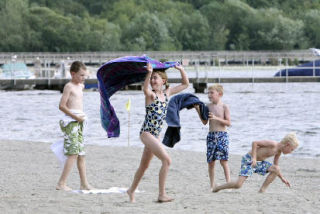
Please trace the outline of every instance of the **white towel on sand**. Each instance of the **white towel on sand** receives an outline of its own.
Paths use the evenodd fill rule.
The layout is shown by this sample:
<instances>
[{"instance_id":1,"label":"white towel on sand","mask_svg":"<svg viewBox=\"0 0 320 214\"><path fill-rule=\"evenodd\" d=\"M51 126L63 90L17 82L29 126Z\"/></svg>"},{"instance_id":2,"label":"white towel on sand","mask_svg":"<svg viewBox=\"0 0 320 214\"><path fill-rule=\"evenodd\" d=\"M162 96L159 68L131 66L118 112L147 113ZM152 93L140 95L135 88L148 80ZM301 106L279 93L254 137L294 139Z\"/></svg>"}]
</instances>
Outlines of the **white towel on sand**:
<instances>
[{"instance_id":1,"label":"white towel on sand","mask_svg":"<svg viewBox=\"0 0 320 214\"><path fill-rule=\"evenodd\" d=\"M87 190L75 190L71 191L74 193L87 194L100 194L117 193L126 193L126 192L128 188L118 187L110 187L112 188L104 189ZM139 193L142 191L137 190L134 192Z\"/></svg>"}]
</instances>

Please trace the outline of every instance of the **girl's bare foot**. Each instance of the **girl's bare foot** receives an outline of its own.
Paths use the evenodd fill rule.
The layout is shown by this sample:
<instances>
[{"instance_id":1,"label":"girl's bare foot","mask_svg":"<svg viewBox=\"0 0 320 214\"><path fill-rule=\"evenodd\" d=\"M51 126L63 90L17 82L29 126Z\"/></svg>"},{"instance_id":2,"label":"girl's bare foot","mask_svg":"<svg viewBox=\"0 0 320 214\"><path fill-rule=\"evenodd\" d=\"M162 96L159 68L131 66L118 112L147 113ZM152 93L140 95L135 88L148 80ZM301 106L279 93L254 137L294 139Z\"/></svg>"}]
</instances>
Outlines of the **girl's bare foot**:
<instances>
[{"instance_id":1,"label":"girl's bare foot","mask_svg":"<svg viewBox=\"0 0 320 214\"><path fill-rule=\"evenodd\" d=\"M216 186L212 188L212 192L218 192L219 190Z\"/></svg>"},{"instance_id":2,"label":"girl's bare foot","mask_svg":"<svg viewBox=\"0 0 320 214\"><path fill-rule=\"evenodd\" d=\"M215 184L211 186L210 190L213 191L215 189L216 185Z\"/></svg>"},{"instance_id":3,"label":"girl's bare foot","mask_svg":"<svg viewBox=\"0 0 320 214\"><path fill-rule=\"evenodd\" d=\"M175 199L169 197L166 195L164 196L159 196L158 198L158 202L160 203L171 202Z\"/></svg>"},{"instance_id":4,"label":"girl's bare foot","mask_svg":"<svg viewBox=\"0 0 320 214\"><path fill-rule=\"evenodd\" d=\"M265 191L266 190L261 188L259 191L259 193L264 193Z\"/></svg>"},{"instance_id":5,"label":"girl's bare foot","mask_svg":"<svg viewBox=\"0 0 320 214\"><path fill-rule=\"evenodd\" d=\"M127 193L128 195L131 203L134 203L135 201L134 193L132 193L128 188Z\"/></svg>"},{"instance_id":6,"label":"girl's bare foot","mask_svg":"<svg viewBox=\"0 0 320 214\"><path fill-rule=\"evenodd\" d=\"M60 190L69 191L73 190L71 188L65 185L61 185L59 183L56 187L56 190Z\"/></svg>"},{"instance_id":7,"label":"girl's bare foot","mask_svg":"<svg viewBox=\"0 0 320 214\"><path fill-rule=\"evenodd\" d=\"M88 184L84 185L82 185L80 186L80 190L94 190L95 188Z\"/></svg>"}]
</instances>

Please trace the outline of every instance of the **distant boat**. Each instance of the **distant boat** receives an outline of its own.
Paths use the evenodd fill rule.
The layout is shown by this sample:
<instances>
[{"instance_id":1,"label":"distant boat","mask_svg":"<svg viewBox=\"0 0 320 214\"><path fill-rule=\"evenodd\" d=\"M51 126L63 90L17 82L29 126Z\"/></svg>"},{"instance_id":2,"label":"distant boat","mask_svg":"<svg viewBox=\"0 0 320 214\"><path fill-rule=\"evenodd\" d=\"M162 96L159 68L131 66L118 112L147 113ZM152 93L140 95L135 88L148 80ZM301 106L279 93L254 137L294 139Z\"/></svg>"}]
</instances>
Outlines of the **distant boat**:
<instances>
[{"instance_id":1,"label":"distant boat","mask_svg":"<svg viewBox=\"0 0 320 214\"><path fill-rule=\"evenodd\" d=\"M309 62L298 66L294 68L283 69L277 72L274 76L320 76L320 60L314 60L316 61Z\"/></svg>"},{"instance_id":2,"label":"distant boat","mask_svg":"<svg viewBox=\"0 0 320 214\"><path fill-rule=\"evenodd\" d=\"M27 67L25 63L19 62L15 62L11 63L8 63L3 65L2 68L2 73L0 76L0 78L5 79L30 79L34 78L34 76Z\"/></svg>"},{"instance_id":3,"label":"distant boat","mask_svg":"<svg viewBox=\"0 0 320 214\"><path fill-rule=\"evenodd\" d=\"M310 48L310 49L315 56L320 56L320 49L312 48Z\"/></svg>"}]
</instances>

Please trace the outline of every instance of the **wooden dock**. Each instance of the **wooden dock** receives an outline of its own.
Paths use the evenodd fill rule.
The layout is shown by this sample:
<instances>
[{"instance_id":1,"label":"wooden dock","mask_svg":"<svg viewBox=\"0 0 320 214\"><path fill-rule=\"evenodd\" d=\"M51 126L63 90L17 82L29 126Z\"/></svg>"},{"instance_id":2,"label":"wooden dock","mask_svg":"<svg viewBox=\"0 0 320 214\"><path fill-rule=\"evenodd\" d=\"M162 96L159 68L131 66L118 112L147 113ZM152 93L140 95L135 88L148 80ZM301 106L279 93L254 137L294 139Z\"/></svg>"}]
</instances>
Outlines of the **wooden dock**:
<instances>
[{"instance_id":1,"label":"wooden dock","mask_svg":"<svg viewBox=\"0 0 320 214\"><path fill-rule=\"evenodd\" d=\"M194 87L196 93L203 93L206 88L208 83L256 83L286 83L309 82L320 82L320 77L306 76L301 77L293 76L286 77L259 77L253 78L249 77L241 78L189 78L190 83L193 84L193 89ZM62 91L64 86L71 79L0 79L0 90L24 90L28 89L49 90L58 90ZM87 79L85 83L88 88L96 88L97 83L97 79ZM125 88L129 90L141 90L142 84L134 84ZM168 83L180 83L182 79L178 78L171 78Z\"/></svg>"}]
</instances>

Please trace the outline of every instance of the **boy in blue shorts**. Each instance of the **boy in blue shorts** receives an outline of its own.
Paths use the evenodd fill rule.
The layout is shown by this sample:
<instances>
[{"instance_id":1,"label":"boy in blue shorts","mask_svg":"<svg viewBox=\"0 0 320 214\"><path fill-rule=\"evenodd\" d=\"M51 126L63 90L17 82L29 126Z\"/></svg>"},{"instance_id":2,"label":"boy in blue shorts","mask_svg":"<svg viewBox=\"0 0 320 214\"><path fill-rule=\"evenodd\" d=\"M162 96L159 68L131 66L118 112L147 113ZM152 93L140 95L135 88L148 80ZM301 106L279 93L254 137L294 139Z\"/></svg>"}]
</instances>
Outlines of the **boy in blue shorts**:
<instances>
[{"instance_id":1,"label":"boy in blue shorts","mask_svg":"<svg viewBox=\"0 0 320 214\"><path fill-rule=\"evenodd\" d=\"M205 125L209 122L209 132L207 136L207 155L208 171L210 180L210 184L211 190L215 187L214 176L214 169L216 160L220 160L220 163L223 168L225 176L226 182L230 182L230 170L228 164L229 139L226 127L231 125L230 116L230 112L228 106L221 101L221 97L223 96L223 86L219 84L215 84L208 88L208 97L211 103L210 102L207 106L209 110L209 120L203 120L200 115L200 110L198 105L195 106L196 109L203 124Z\"/></svg>"},{"instance_id":2,"label":"boy in blue shorts","mask_svg":"<svg viewBox=\"0 0 320 214\"><path fill-rule=\"evenodd\" d=\"M259 191L261 193L265 192L266 189L273 180L278 176L284 184L285 183L290 188L290 184L283 176L278 165L279 159L281 154L287 154L291 153L298 147L299 143L295 134L296 133L289 133L279 142L268 140L254 141L252 144L252 150L248 153L242 157L241 167L238 180L234 182L229 182L223 185L214 187L212 192L217 192L224 189L230 189L232 188L237 189L241 187L246 179L254 173L257 173L261 175L265 175L269 173ZM273 164L265 160L266 158L274 156Z\"/></svg>"}]
</instances>

